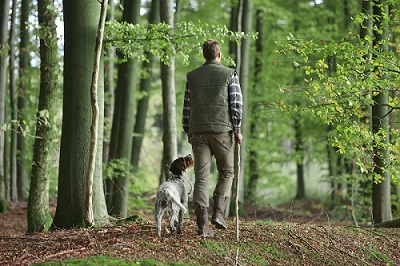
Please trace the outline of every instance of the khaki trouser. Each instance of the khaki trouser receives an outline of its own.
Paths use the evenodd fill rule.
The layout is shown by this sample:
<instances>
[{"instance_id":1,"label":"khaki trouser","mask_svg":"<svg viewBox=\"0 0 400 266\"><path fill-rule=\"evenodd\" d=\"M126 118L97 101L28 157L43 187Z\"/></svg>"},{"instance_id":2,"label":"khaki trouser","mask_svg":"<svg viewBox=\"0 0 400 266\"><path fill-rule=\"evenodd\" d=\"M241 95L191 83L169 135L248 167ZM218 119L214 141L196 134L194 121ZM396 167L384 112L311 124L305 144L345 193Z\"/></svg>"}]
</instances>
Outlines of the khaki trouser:
<instances>
[{"instance_id":1,"label":"khaki trouser","mask_svg":"<svg viewBox=\"0 0 400 266\"><path fill-rule=\"evenodd\" d=\"M224 133L209 133L193 134L192 139L192 146L194 157L194 166L195 180L193 196L194 206L195 209L209 207L209 177L212 160L212 156L215 156L218 173L218 180L214 192L214 196L229 197L234 175L234 141L232 132L228 132Z\"/></svg>"}]
</instances>

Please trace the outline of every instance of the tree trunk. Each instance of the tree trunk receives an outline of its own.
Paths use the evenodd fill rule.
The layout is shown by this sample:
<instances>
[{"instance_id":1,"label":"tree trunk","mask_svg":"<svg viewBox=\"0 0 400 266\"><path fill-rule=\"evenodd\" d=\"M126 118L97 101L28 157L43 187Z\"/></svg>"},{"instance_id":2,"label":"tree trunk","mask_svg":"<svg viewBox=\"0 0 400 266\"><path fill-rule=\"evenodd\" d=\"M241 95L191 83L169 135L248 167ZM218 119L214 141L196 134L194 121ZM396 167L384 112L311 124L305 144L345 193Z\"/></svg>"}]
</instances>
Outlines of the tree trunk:
<instances>
[{"instance_id":1,"label":"tree trunk","mask_svg":"<svg viewBox=\"0 0 400 266\"><path fill-rule=\"evenodd\" d=\"M113 122L115 99L115 84L114 71L115 65L114 61L115 47L109 47L106 52L107 54L107 59L105 68L104 97L104 133L102 162L105 166L109 160L111 132ZM108 178L104 180L105 188L105 193L106 203L111 206L112 201L112 197L113 179ZM114 0L109 0L109 13L107 19L110 23L114 21L115 5Z\"/></svg>"},{"instance_id":2,"label":"tree trunk","mask_svg":"<svg viewBox=\"0 0 400 266\"><path fill-rule=\"evenodd\" d=\"M175 78L174 76L175 68L175 59L172 55L167 64L161 63L162 96L163 100L163 161L163 174L160 175L160 183L164 182L169 174L169 167L171 163L177 156L177 137L176 112ZM174 25L173 2L172 0L165 0L163 5L160 6L160 18L161 22L168 24L172 29Z\"/></svg>"},{"instance_id":3,"label":"tree trunk","mask_svg":"<svg viewBox=\"0 0 400 266\"><path fill-rule=\"evenodd\" d=\"M12 128L11 133L10 154L10 199L14 202L18 200L17 177L17 135L18 127L17 122L18 116L17 97L16 88L15 65L15 44L16 12L17 0L12 0L12 10L10 22L9 43L9 77L10 99Z\"/></svg>"},{"instance_id":4,"label":"tree trunk","mask_svg":"<svg viewBox=\"0 0 400 266\"><path fill-rule=\"evenodd\" d=\"M140 79L140 93L142 96L138 101L136 116L136 122L134 128L131 163L135 172L139 164L140 153L145 131L145 125L147 114L149 98L150 98L151 83L154 75L153 70L155 60L155 56L148 52L146 52L146 58L148 58L148 61L144 61L142 68L146 75ZM149 24L156 24L159 22L160 6L160 0L152 0L151 9L149 15Z\"/></svg>"},{"instance_id":5,"label":"tree trunk","mask_svg":"<svg viewBox=\"0 0 400 266\"><path fill-rule=\"evenodd\" d=\"M295 139L295 146L296 162L297 180L296 199L305 199L306 195L305 194L305 190L304 169L304 151L301 125L300 120L298 117L294 117Z\"/></svg>"},{"instance_id":6,"label":"tree trunk","mask_svg":"<svg viewBox=\"0 0 400 266\"><path fill-rule=\"evenodd\" d=\"M116 94L116 108L114 114L112 131L111 136L110 161L115 160L119 160L124 161L125 165L123 170L115 174L112 188L108 188L108 193L112 193L111 206L109 206L109 213L116 217L124 218L127 216L128 202L129 177L132 143L132 135L134 123L135 97L135 91L138 69L137 61L131 59L119 65L118 72L118 80ZM140 0L124 1L123 21L134 24L138 24L140 16Z\"/></svg>"},{"instance_id":7,"label":"tree trunk","mask_svg":"<svg viewBox=\"0 0 400 266\"><path fill-rule=\"evenodd\" d=\"M95 42L101 5L95 0L70 0L63 1L64 13L64 30L65 34L64 57L63 119L61 143L57 206L52 228L65 228L84 227L84 176L88 164L90 140L91 108L89 88L91 83L92 71L94 60L93 56L95 48ZM103 202L96 202L96 196L101 196L102 192L101 165L98 160L96 169L93 187L94 191L94 212L96 224L96 213L106 212L103 196ZM103 78L100 74L99 81L99 91L103 91ZM103 117L99 117L99 125L103 124ZM102 126L99 130L99 138L102 137ZM102 152L102 147L98 147L98 154ZM102 139L97 143L102 146ZM99 94L99 105L102 100ZM99 108L102 112L103 105ZM104 210L98 209L103 206Z\"/></svg>"},{"instance_id":8,"label":"tree trunk","mask_svg":"<svg viewBox=\"0 0 400 266\"><path fill-rule=\"evenodd\" d=\"M6 186L6 167L4 159L5 157L5 143L6 145L5 131L0 127L0 212L5 212L8 208L6 193L7 193ZM6 113L6 108L7 72L7 52L3 53L0 53L0 125L2 128L5 123ZM9 5L10 1L8 0L0 0L0 50L7 49L8 43L7 45L8 31Z\"/></svg>"},{"instance_id":9,"label":"tree trunk","mask_svg":"<svg viewBox=\"0 0 400 266\"><path fill-rule=\"evenodd\" d=\"M21 3L20 28L20 34L19 69L18 100L18 118L19 126L17 142L17 183L19 200L26 200L28 193L28 180L25 159L26 150L25 139L25 122L24 113L26 103L25 102L25 96L29 83L29 77L28 72L30 65L30 58L28 48L30 35L27 26L30 10L30 0L22 0Z\"/></svg>"},{"instance_id":10,"label":"tree trunk","mask_svg":"<svg viewBox=\"0 0 400 266\"><path fill-rule=\"evenodd\" d=\"M258 38L256 41L256 50L255 63L254 82L252 87L251 100L251 104L252 116L250 126L249 143L250 141L249 150L250 155L249 158L249 178L248 185L246 189L246 200L254 202L256 198L257 192L256 190L259 177L258 166L258 148L256 142L258 139L258 127L260 123L260 117L259 113L257 109L259 100L262 95L262 91L260 87L262 86L261 76L263 72L263 64L262 60L263 48L263 20L264 12L258 8L256 11L256 32L258 32Z\"/></svg>"},{"instance_id":11,"label":"tree trunk","mask_svg":"<svg viewBox=\"0 0 400 266\"><path fill-rule=\"evenodd\" d=\"M232 31L242 32L242 26L243 4L244 0L238 0L237 2L233 1L232 6L230 25ZM241 56L241 48L235 41L231 41L229 45L229 52L234 58L237 72L239 73L239 82L241 82L240 78ZM227 217L231 214L236 213L236 198L240 201L239 197L236 197L236 191L238 191L236 183L240 184L234 180L232 187L231 192L231 199L227 203L227 204L224 216ZM241 177L239 172L239 176L237 172L241 167L236 165L236 162L234 172L236 177L238 175L240 179ZM238 154L235 148L235 153L234 158L235 162L241 159L237 157ZM239 207L239 212L241 209Z\"/></svg>"},{"instance_id":12,"label":"tree trunk","mask_svg":"<svg viewBox=\"0 0 400 266\"><path fill-rule=\"evenodd\" d=\"M104 89L105 93L104 115L104 122L105 126L103 146L103 161L105 165L108 161L109 157L110 142L111 128L113 117L115 100L114 99L114 89L115 84L114 79L114 59L115 47L110 47L106 49L107 59L105 69L105 76ZM109 0L109 13L106 21L112 22L114 21L115 5L114 0Z\"/></svg>"},{"instance_id":13,"label":"tree trunk","mask_svg":"<svg viewBox=\"0 0 400 266\"><path fill-rule=\"evenodd\" d=\"M392 219L390 192L390 185L391 179L389 174L385 172L385 166L389 160L389 152L387 148L375 147L373 160L375 165L374 174L384 179L380 182L373 182L373 193L372 197L373 207L373 221L376 223L381 223ZM388 93L386 88L377 88L380 92L373 97L374 104L372 108L372 128L373 134L378 134L382 130L385 132L388 128L389 121L388 112ZM380 49L387 51L388 49L387 44L382 44L381 42L387 40L387 30L381 22L384 16L387 15L387 6L383 5L383 1L374 0L373 10L374 20L374 26L377 30L374 33L373 47L380 47ZM389 140L389 134L385 133L383 140L387 144ZM380 78L384 78L379 73L376 75Z\"/></svg>"},{"instance_id":14,"label":"tree trunk","mask_svg":"<svg viewBox=\"0 0 400 266\"><path fill-rule=\"evenodd\" d=\"M241 30L241 24L240 26L238 22L239 18L239 12L241 15L242 11L241 4L242 0L237 0L239 1L232 1L231 5L232 5L230 13L230 30L234 32L239 31L239 26ZM237 64L237 57L239 52L237 43L234 39L229 42L229 55L235 60L235 64ZM235 68L235 65L230 67Z\"/></svg>"},{"instance_id":15,"label":"tree trunk","mask_svg":"<svg viewBox=\"0 0 400 266\"><path fill-rule=\"evenodd\" d=\"M32 164L32 169L30 189L28 201L28 209L27 213L28 225L28 232L39 232L48 229L51 223L51 217L49 207L49 180L48 171L50 155L52 148L52 143L51 134L53 123L53 118L57 109L57 102L58 60L57 56L58 52L56 26L55 22L56 18L56 14L52 8L47 8L54 5L54 0L38 0L38 10L39 24L44 33L40 39L40 58L41 62L40 69L40 89L36 128L36 136L34 146L34 152Z\"/></svg>"},{"instance_id":16,"label":"tree trunk","mask_svg":"<svg viewBox=\"0 0 400 266\"><path fill-rule=\"evenodd\" d=\"M98 137L99 119L98 88L99 75L100 69L102 49L104 32L104 26L106 17L107 7L108 0L103 0L101 4L101 9L97 33L94 57L93 71L92 75L92 79L90 89L92 113L91 134L90 146L89 155L89 160L88 165L85 176L85 222L87 227L90 227L94 225L93 202L93 184L95 168L97 159Z\"/></svg>"},{"instance_id":17,"label":"tree trunk","mask_svg":"<svg viewBox=\"0 0 400 266\"><path fill-rule=\"evenodd\" d=\"M250 50L251 38L247 38L242 40L241 52L241 60L239 78L241 86L243 98L243 113L241 129L243 136L243 141L241 145L240 161L241 163L240 168L239 191L239 201L241 208L241 215L245 214L244 213L244 207L245 176L245 172L247 144L247 135L248 101L248 94L250 83L249 77L250 59ZM252 32L252 28L253 8L252 0L244 0L243 7L243 18L242 22L243 28L243 32L249 34Z\"/></svg>"}]
</instances>

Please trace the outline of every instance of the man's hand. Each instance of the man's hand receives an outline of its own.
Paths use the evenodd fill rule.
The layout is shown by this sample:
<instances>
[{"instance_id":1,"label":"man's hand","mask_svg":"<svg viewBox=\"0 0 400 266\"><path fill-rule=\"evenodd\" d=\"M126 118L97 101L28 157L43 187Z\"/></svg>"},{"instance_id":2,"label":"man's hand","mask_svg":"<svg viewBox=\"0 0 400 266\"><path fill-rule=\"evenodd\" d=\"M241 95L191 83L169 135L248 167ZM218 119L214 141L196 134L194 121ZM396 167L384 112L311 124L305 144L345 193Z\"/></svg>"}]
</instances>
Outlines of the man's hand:
<instances>
[{"instance_id":1,"label":"man's hand","mask_svg":"<svg viewBox=\"0 0 400 266\"><path fill-rule=\"evenodd\" d=\"M240 133L234 133L235 142L239 144L241 144L243 139L243 135Z\"/></svg>"}]
</instances>

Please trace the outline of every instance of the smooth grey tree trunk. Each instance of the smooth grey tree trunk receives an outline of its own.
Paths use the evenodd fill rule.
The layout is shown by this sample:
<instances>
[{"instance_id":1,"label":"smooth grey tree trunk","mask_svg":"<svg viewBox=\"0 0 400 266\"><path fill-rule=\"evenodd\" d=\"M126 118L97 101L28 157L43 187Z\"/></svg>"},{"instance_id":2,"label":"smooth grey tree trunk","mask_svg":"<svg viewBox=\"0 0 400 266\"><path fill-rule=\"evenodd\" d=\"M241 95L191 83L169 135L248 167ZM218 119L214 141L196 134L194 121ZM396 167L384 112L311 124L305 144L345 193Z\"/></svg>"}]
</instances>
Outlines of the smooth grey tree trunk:
<instances>
[{"instance_id":1,"label":"smooth grey tree trunk","mask_svg":"<svg viewBox=\"0 0 400 266\"><path fill-rule=\"evenodd\" d=\"M95 42L100 12L100 3L96 0L64 0L63 4L64 10L64 31L65 35L64 56L63 116L60 156L58 191L57 206L52 228L64 228L85 227L84 214L84 178L89 156L91 115L90 87L94 60ZM102 147L98 146L99 157L96 166L93 188L94 197L93 204L96 225L97 212L102 218L106 212L102 186L101 169L101 155ZM102 98L103 82L103 71L99 77L99 108L103 108ZM98 145L102 145L102 128L99 128L99 138ZM99 120L99 125L103 124L103 115ZM99 194L99 201L95 198Z\"/></svg>"},{"instance_id":2,"label":"smooth grey tree trunk","mask_svg":"<svg viewBox=\"0 0 400 266\"><path fill-rule=\"evenodd\" d=\"M138 62L129 58L128 61L120 64L118 70L118 78L116 94L116 99L110 145L110 161L119 160L125 163L123 170L116 173L113 179L112 187L107 187L108 193L112 194L107 196L112 200L107 202L110 214L116 217L125 218L128 211L129 181L129 177L132 143L132 135L135 118L134 114L135 108L135 94L138 70ZM138 24L140 16L140 0L124 1L123 21L134 24Z\"/></svg>"},{"instance_id":3,"label":"smooth grey tree trunk","mask_svg":"<svg viewBox=\"0 0 400 266\"><path fill-rule=\"evenodd\" d=\"M140 79L140 93L142 96L138 101L137 105L136 118L136 122L134 128L132 148L132 152L131 163L135 172L139 165L140 153L145 132L146 119L147 115L148 105L150 97L151 83L153 79L154 75L154 70L155 56L148 52L146 52L146 58L148 58L148 61L144 61L142 68L146 75ZM155 24L159 22L160 4L160 0L152 0L151 9L149 15L149 24Z\"/></svg>"},{"instance_id":4,"label":"smooth grey tree trunk","mask_svg":"<svg viewBox=\"0 0 400 266\"><path fill-rule=\"evenodd\" d=\"M240 67L239 78L241 86L243 98L243 115L241 129L243 136L243 141L241 145L240 151L240 168L239 191L239 196L240 214L244 216L244 201L245 185L246 157L247 146L248 110L248 101L249 103L248 94L250 85L251 85L249 77L250 73L250 46L252 41L250 37L242 40L241 51L241 62ZM249 34L252 32L253 8L252 0L243 0L242 29L244 33Z\"/></svg>"},{"instance_id":5,"label":"smooth grey tree trunk","mask_svg":"<svg viewBox=\"0 0 400 266\"><path fill-rule=\"evenodd\" d=\"M15 65L15 40L16 18L17 0L12 0L12 9L10 22L9 43L9 80L11 115L12 127L11 125L12 130L10 132L11 138L9 158L10 166L10 199L14 202L18 200L17 177L17 134L18 128L17 121L18 117L17 96L16 88Z\"/></svg>"},{"instance_id":6,"label":"smooth grey tree trunk","mask_svg":"<svg viewBox=\"0 0 400 266\"><path fill-rule=\"evenodd\" d=\"M373 159L376 166L374 169L375 174L380 176L385 179L380 183L373 182L373 193L372 197L373 207L373 219L374 223L381 223L387 221L392 220L391 203L391 178L389 174L384 171L386 163L389 163L389 150L386 148L376 147L374 151L375 155ZM389 100L387 88L377 88L380 92L375 96L373 96L374 104L372 108L372 128L373 134L377 134L382 130L387 130L389 123L388 109L387 105ZM387 15L388 8L385 4L382 9L383 1L375 0L373 2L374 27L377 29L374 33L373 47L380 46L383 51L388 51L387 44L381 44L380 42L387 39L387 33L388 29L382 23L383 16ZM384 139L387 144L389 141L389 132ZM381 76L380 78L385 78Z\"/></svg>"},{"instance_id":7,"label":"smooth grey tree trunk","mask_svg":"<svg viewBox=\"0 0 400 266\"><path fill-rule=\"evenodd\" d=\"M5 212L8 208L7 198L6 196L7 192L6 185L6 165L4 160L5 156L5 148L6 140L5 135L6 135L4 130L0 129L0 212ZM6 111L7 69L7 52L3 53L0 53L0 124L1 128L5 123L6 119ZM8 36L8 30L9 6L10 0L0 0L0 49L7 51L8 43L7 44Z\"/></svg>"},{"instance_id":8,"label":"smooth grey tree trunk","mask_svg":"<svg viewBox=\"0 0 400 266\"><path fill-rule=\"evenodd\" d=\"M28 74L30 63L30 58L28 48L30 35L27 26L30 10L30 0L21 0L20 31L19 61L19 74L18 93L17 98L19 127L17 141L17 183L19 200L26 200L28 195L28 182L26 157L25 132L25 113L25 95L30 82L30 78Z\"/></svg>"},{"instance_id":9,"label":"smooth grey tree trunk","mask_svg":"<svg viewBox=\"0 0 400 266\"><path fill-rule=\"evenodd\" d=\"M169 175L169 167L172 162L177 156L177 137L176 114L176 105L175 82L175 78L174 74L175 70L175 59L172 55L167 64L161 63L162 96L163 100L163 157L162 164L163 170L160 176L160 183L163 183ZM174 27L174 16L173 5L174 1L170 0L165 0L160 7L160 21L167 24L172 28Z\"/></svg>"},{"instance_id":10,"label":"smooth grey tree trunk","mask_svg":"<svg viewBox=\"0 0 400 266\"><path fill-rule=\"evenodd\" d=\"M259 179L258 162L258 148L256 143L258 139L259 131L259 126L261 119L260 115L258 111L258 104L259 100L262 95L262 80L261 76L264 70L263 59L262 60L263 48L263 40L264 36L263 31L264 25L263 21L264 12L260 9L256 9L256 27L255 31L258 32L258 37L256 41L256 51L255 62L254 81L252 88L251 99L249 99L249 103L251 100L251 117L249 137L249 143L250 141L249 150L249 178L247 186L245 191L246 201L254 202L256 198L257 192L257 183Z\"/></svg>"},{"instance_id":11,"label":"smooth grey tree trunk","mask_svg":"<svg viewBox=\"0 0 400 266\"><path fill-rule=\"evenodd\" d=\"M105 72L104 93L104 120L105 128L104 132L103 149L103 161L105 164L108 162L109 156L110 143L111 127L113 119L114 107L115 102L114 97L115 84L114 79L114 69L115 65L114 60L115 47L110 47L106 49L107 59L104 72ZM114 0L109 0L109 10L108 14L107 21L112 22L114 21L115 5Z\"/></svg>"},{"instance_id":12,"label":"smooth grey tree trunk","mask_svg":"<svg viewBox=\"0 0 400 266\"><path fill-rule=\"evenodd\" d=\"M115 47L109 47L106 51L107 56L107 60L105 64L104 101L104 127L103 154L103 164L107 165L109 158L111 137L111 133L113 121L115 100L115 84L114 71L115 65L114 61L115 55ZM112 198L113 180L107 177L104 181L105 188L104 189L105 194L106 204L111 206ZM107 19L110 23L114 21L115 5L114 0L109 0L109 10Z\"/></svg>"},{"instance_id":13,"label":"smooth grey tree trunk","mask_svg":"<svg viewBox=\"0 0 400 266\"><path fill-rule=\"evenodd\" d=\"M232 31L242 32L242 26L243 2L245 0L238 0L235 4L234 2L231 12L230 27ZM231 197L227 204L224 215L226 218L231 214L236 213L236 199L240 202L240 198L236 196L236 191L238 191L236 184L239 184L238 180L234 180L231 191ZM229 51L230 55L234 57L235 62L235 66L230 66L237 69L238 74L240 74L241 62L241 47L234 41L229 42ZM235 153L234 158L235 162L235 166L234 170L235 174L235 178L237 177L241 178L239 172L241 167L237 163L241 159L238 156L237 145L235 145Z\"/></svg>"},{"instance_id":14,"label":"smooth grey tree trunk","mask_svg":"<svg viewBox=\"0 0 400 266\"><path fill-rule=\"evenodd\" d=\"M89 155L88 166L85 175L85 222L87 227L90 227L94 225L93 197L93 186L96 167L96 162L99 161L98 158L102 158L101 153L98 155L98 143L103 143L98 141L99 139L99 120L100 114L98 96L98 88L102 55L103 49L103 43L104 29L106 17L108 0L103 0L101 4L101 10L99 19L96 39L92 77L90 89L92 116L91 126L90 129L91 133ZM101 142L104 139L100 137ZM103 133L102 129L101 133Z\"/></svg>"}]
</instances>

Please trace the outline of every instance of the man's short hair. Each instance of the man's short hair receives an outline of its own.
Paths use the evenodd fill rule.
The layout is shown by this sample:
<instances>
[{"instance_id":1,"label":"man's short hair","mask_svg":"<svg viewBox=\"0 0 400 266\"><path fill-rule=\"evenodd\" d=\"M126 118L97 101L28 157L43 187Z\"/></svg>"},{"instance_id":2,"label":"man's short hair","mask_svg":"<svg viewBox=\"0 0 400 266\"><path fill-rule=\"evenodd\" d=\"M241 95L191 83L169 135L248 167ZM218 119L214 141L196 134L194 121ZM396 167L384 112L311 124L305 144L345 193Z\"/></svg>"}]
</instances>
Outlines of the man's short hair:
<instances>
[{"instance_id":1,"label":"man's short hair","mask_svg":"<svg viewBox=\"0 0 400 266\"><path fill-rule=\"evenodd\" d=\"M220 51L220 44L215 40L210 39L210 40L205 41L203 44L203 57L207 60L213 60L217 58L218 54Z\"/></svg>"}]
</instances>

